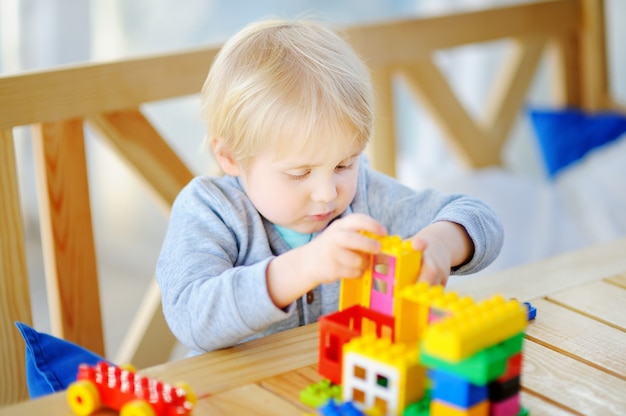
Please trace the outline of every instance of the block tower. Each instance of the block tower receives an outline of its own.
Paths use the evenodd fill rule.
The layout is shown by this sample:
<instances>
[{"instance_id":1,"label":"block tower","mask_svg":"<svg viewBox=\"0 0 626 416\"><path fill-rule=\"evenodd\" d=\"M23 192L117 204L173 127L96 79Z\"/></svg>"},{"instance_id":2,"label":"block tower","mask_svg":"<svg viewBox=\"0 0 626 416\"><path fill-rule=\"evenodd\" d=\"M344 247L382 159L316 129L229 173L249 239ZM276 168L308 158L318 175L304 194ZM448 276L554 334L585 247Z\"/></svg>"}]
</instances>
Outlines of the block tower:
<instances>
[{"instance_id":1,"label":"block tower","mask_svg":"<svg viewBox=\"0 0 626 416\"><path fill-rule=\"evenodd\" d=\"M370 257L367 271L358 279L344 279L341 284L339 311L322 317L320 323L318 372L330 383L341 388L335 390L334 400L340 399L353 410L379 415L431 416L515 416L527 414L519 398L524 331L529 317L527 306L497 295L481 302L417 281L421 263L421 253L413 250L410 243L396 236L372 237L381 240L382 252ZM317 389L307 389L305 403L316 407L322 399L310 396ZM323 409L338 408L331 403Z\"/></svg>"}]
</instances>

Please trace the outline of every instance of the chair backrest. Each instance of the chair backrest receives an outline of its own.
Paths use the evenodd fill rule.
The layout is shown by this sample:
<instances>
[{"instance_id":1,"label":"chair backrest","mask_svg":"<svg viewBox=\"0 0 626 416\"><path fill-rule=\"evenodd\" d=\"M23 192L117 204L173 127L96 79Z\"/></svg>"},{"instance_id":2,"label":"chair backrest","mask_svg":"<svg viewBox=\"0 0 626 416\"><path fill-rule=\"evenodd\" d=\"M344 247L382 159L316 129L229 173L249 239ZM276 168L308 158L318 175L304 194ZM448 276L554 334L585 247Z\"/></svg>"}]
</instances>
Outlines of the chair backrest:
<instances>
[{"instance_id":1,"label":"chair backrest","mask_svg":"<svg viewBox=\"0 0 626 416\"><path fill-rule=\"evenodd\" d=\"M216 48L181 55L131 60L114 63L78 66L0 78L0 261L2 277L0 281L0 356L2 363L0 374L0 405L26 398L24 367L24 345L14 325L15 320L32 324L22 216L18 192L13 127L31 124L39 195L41 229L52 330L54 334L105 356L99 291L84 143L83 124L87 123L112 145L119 155L129 163L168 208L182 187L192 179L192 173L138 108L142 103L198 93ZM139 367L166 361L175 342L161 316L158 289L153 285L140 322L132 326L132 337L124 343L136 350L128 352L122 362L131 362ZM158 342L140 343L142 336L158 336ZM157 328L163 335L153 335Z\"/></svg>"},{"instance_id":2,"label":"chair backrest","mask_svg":"<svg viewBox=\"0 0 626 416\"><path fill-rule=\"evenodd\" d=\"M0 78L0 399L0 406L26 398L23 343L14 325L15 320L32 323L20 200L18 192L13 127L32 125L37 172L42 232L53 333L103 355L104 351L103 335L82 126L85 122L98 131L156 192L166 207L170 205L178 192L193 175L139 109L141 104L199 93L209 65L218 48L209 48L102 64L82 65ZM557 72L554 78L558 103L596 110L613 106L607 90L602 0L554 0L458 14L347 27L344 33L371 68L378 96L375 134L368 150L374 168L395 176L396 149L394 128L392 80L397 74L404 77L411 90L439 122L452 145L471 167L499 165L501 150L515 117L519 114L530 83L546 44L554 46ZM489 41L513 39L514 50L494 88L486 121L478 122L467 113L433 60L433 51ZM143 367L165 359L175 341L166 328L160 309L158 289L153 285L137 322L132 325L123 360Z\"/></svg>"}]
</instances>

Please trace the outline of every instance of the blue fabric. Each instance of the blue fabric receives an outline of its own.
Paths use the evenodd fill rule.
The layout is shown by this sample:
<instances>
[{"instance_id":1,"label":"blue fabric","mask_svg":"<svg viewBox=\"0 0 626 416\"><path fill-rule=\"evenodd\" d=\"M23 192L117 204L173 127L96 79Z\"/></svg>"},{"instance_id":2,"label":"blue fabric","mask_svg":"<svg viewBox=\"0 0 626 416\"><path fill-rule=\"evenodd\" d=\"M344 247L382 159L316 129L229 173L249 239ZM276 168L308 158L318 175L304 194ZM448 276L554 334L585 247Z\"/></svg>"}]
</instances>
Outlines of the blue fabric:
<instances>
[{"instance_id":1,"label":"blue fabric","mask_svg":"<svg viewBox=\"0 0 626 416\"><path fill-rule=\"evenodd\" d=\"M601 112L590 114L578 109L548 110L530 109L529 114L538 141L540 146L549 177L554 178L563 169L579 160L590 151L613 141L626 131L626 116L615 112Z\"/></svg>"},{"instance_id":2,"label":"blue fabric","mask_svg":"<svg viewBox=\"0 0 626 416\"><path fill-rule=\"evenodd\" d=\"M52 393L64 390L76 379L79 365L83 363L94 365L101 361L107 360L80 346L44 333L40 333L29 326L17 321L16 325L20 331L26 343L26 372L28 389L31 399Z\"/></svg>"}]
</instances>

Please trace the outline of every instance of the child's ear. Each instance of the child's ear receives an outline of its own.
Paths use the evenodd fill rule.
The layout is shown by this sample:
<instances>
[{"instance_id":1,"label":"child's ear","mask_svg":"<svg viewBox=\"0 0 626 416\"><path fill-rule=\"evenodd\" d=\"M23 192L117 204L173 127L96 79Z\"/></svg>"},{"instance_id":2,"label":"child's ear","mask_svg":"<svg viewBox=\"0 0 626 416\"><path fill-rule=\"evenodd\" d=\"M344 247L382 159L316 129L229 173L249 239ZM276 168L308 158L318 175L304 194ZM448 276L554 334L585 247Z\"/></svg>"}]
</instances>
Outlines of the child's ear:
<instances>
[{"instance_id":1,"label":"child's ear","mask_svg":"<svg viewBox=\"0 0 626 416\"><path fill-rule=\"evenodd\" d=\"M232 154L223 144L223 139L218 137L211 140L211 144L216 160L220 166L223 171L226 175L235 176L239 175L240 171L239 167Z\"/></svg>"}]
</instances>

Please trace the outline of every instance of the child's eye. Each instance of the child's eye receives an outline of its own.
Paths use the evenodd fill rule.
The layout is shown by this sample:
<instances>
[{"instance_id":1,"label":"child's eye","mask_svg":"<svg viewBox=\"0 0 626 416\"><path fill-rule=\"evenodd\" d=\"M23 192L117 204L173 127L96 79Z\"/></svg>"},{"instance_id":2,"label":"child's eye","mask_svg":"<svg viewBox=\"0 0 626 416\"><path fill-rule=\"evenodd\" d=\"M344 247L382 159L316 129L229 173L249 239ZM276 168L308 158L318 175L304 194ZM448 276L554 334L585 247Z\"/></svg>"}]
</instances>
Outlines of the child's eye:
<instances>
[{"instance_id":1,"label":"child's eye","mask_svg":"<svg viewBox=\"0 0 626 416\"><path fill-rule=\"evenodd\" d=\"M353 167L353 162L350 163L337 165L335 169L337 171L349 170L350 169Z\"/></svg>"},{"instance_id":2,"label":"child's eye","mask_svg":"<svg viewBox=\"0 0 626 416\"><path fill-rule=\"evenodd\" d=\"M305 178L309 175L310 171L304 171L306 172L298 173L287 173L288 178L291 180L301 180Z\"/></svg>"}]
</instances>

